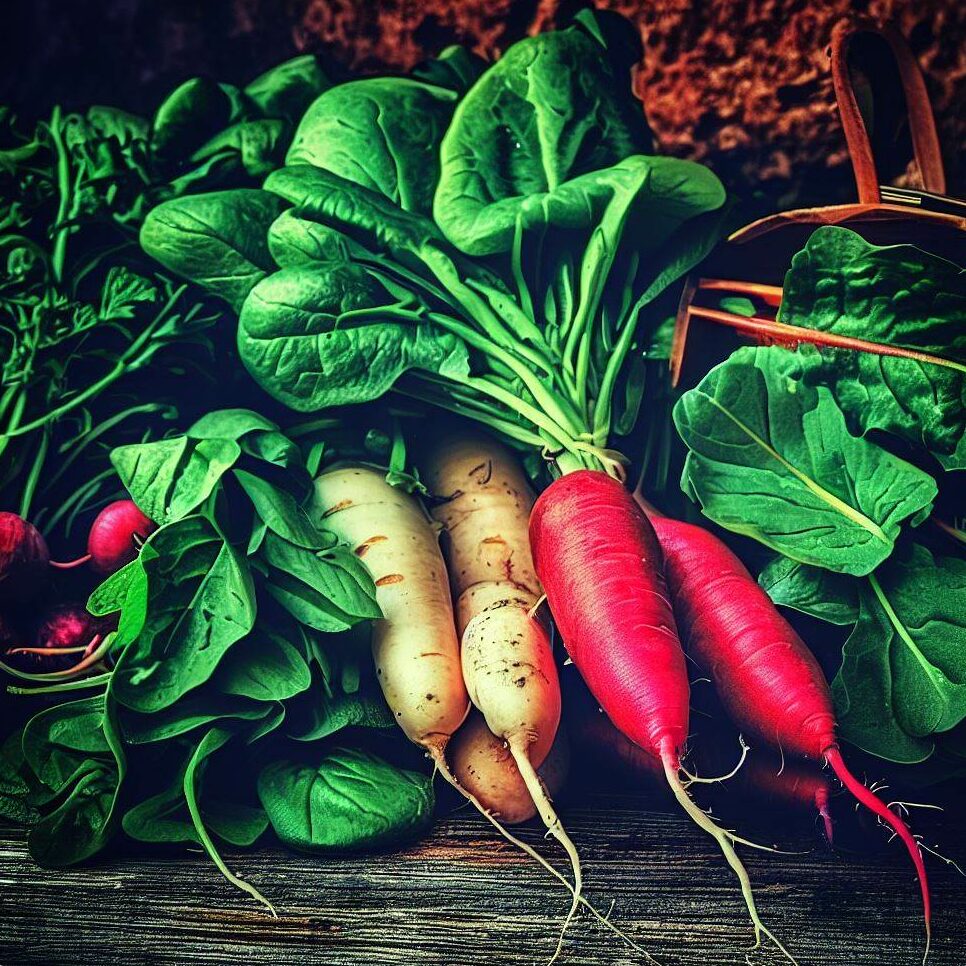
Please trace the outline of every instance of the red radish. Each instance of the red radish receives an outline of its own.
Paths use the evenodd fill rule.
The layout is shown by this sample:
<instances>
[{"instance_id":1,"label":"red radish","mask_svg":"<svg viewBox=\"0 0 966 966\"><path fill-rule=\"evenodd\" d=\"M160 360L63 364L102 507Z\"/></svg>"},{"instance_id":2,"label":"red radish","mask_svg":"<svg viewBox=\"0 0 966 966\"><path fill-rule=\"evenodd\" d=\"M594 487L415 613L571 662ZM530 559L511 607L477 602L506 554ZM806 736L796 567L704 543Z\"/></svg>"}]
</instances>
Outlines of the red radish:
<instances>
[{"instance_id":1,"label":"red radish","mask_svg":"<svg viewBox=\"0 0 966 966\"><path fill-rule=\"evenodd\" d=\"M674 595L676 612L691 654L712 677L720 698L736 724L786 753L827 762L853 796L886 822L903 841L919 875L928 945L930 932L930 895L921 851L906 824L850 773L841 755L835 732L836 726L831 694L824 675L814 656L741 562L719 539L705 529L654 514L650 518L664 554L667 578Z\"/></svg>"},{"instance_id":2,"label":"red radish","mask_svg":"<svg viewBox=\"0 0 966 966\"><path fill-rule=\"evenodd\" d=\"M0 600L7 603L20 603L34 598L44 585L49 556L47 545L42 535L33 525L16 514L9 512L0 512Z\"/></svg>"},{"instance_id":3,"label":"red radish","mask_svg":"<svg viewBox=\"0 0 966 966\"><path fill-rule=\"evenodd\" d=\"M6 655L20 658L21 665L29 664L50 672L71 670L93 654L103 639L104 622L90 614L80 604L65 604L55 608L39 623L32 646L14 647L6 651Z\"/></svg>"},{"instance_id":4,"label":"red radish","mask_svg":"<svg viewBox=\"0 0 966 966\"><path fill-rule=\"evenodd\" d=\"M768 758L752 755L737 777L746 792L756 797L761 797L807 809L815 808L822 818L827 841L831 844L833 840L833 826L829 810L830 790L827 782L815 766L788 762L777 762Z\"/></svg>"},{"instance_id":5,"label":"red radish","mask_svg":"<svg viewBox=\"0 0 966 966\"><path fill-rule=\"evenodd\" d=\"M623 485L601 471L577 470L558 479L539 496L530 518L530 537L536 569L569 655L604 711L624 734L659 761L675 798L695 823L715 839L740 882L744 898L758 937L764 933L792 960L792 957L759 918L748 875L733 846L736 837L718 827L689 797L680 776L682 752L688 735L690 689L684 657L664 577L661 551L652 526Z\"/></svg>"},{"instance_id":6,"label":"red radish","mask_svg":"<svg viewBox=\"0 0 966 966\"><path fill-rule=\"evenodd\" d=\"M94 520L88 535L88 553L74 561L66 562L51 562L51 566L61 569L69 569L89 562L95 571L105 575L113 573L136 558L141 544L156 528L156 524L142 512L132 500L119 500L106 505Z\"/></svg>"}]
</instances>

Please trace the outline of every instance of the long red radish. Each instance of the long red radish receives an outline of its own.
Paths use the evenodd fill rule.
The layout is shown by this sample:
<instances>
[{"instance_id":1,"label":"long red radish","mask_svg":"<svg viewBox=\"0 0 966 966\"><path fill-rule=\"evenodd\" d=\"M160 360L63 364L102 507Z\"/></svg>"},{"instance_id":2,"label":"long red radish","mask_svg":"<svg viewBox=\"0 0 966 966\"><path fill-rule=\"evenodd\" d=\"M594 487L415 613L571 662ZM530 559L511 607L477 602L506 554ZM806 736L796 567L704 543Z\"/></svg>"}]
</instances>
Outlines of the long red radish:
<instances>
[{"instance_id":1,"label":"long red radish","mask_svg":"<svg viewBox=\"0 0 966 966\"><path fill-rule=\"evenodd\" d=\"M690 691L685 660L664 578L660 545L646 517L622 484L600 471L578 470L560 477L540 495L531 514L530 537L536 569L569 655L605 712L621 731L658 760L675 798L695 823L715 839L739 881L757 936L767 935L790 960L791 956L760 920L748 875L734 848L735 837L717 826L689 797L680 776L682 754L688 733Z\"/></svg>"},{"instance_id":2,"label":"long red radish","mask_svg":"<svg viewBox=\"0 0 966 966\"><path fill-rule=\"evenodd\" d=\"M667 578L675 599L675 610L691 655L712 677L720 698L737 725L786 753L827 762L848 790L895 831L906 847L918 873L922 897L928 952L931 909L927 876L921 852L907 825L850 772L839 750L832 698L824 675L814 656L734 553L713 534L699 527L652 513L651 520L664 554Z\"/></svg>"},{"instance_id":3,"label":"long red radish","mask_svg":"<svg viewBox=\"0 0 966 966\"><path fill-rule=\"evenodd\" d=\"M491 732L480 711L474 710L455 735L449 747L449 758L452 770L462 786L474 795L500 821L509 825L519 824L536 816L537 808L505 741ZM554 744L538 771L539 777L551 795L558 793L564 784L570 765L570 751L565 732L559 728Z\"/></svg>"},{"instance_id":4,"label":"long red radish","mask_svg":"<svg viewBox=\"0 0 966 966\"><path fill-rule=\"evenodd\" d=\"M505 447L480 433L441 439L420 463L426 483L435 499L431 513L443 527L443 543L448 562L460 638L463 677L472 703L481 711L490 730L505 741L545 825L568 853L574 873L574 900L568 922L576 910L583 883L578 851L564 828L536 771L549 752L560 724L561 706L560 686L547 628L532 614L541 594L530 551L528 523L534 496L517 461Z\"/></svg>"}]
</instances>

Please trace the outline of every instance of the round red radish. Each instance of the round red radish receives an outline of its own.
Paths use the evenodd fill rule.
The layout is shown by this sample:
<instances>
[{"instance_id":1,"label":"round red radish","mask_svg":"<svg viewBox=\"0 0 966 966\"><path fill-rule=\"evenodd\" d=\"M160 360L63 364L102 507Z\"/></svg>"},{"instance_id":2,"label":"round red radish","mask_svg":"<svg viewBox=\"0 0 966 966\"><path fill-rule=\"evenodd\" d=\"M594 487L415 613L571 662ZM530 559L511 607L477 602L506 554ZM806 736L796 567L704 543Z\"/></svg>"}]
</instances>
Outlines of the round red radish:
<instances>
[{"instance_id":1,"label":"round red radish","mask_svg":"<svg viewBox=\"0 0 966 966\"><path fill-rule=\"evenodd\" d=\"M103 574L111 574L135 559L143 542L156 528L156 524L141 511L132 500L120 500L108 504L96 517L89 531L88 548L92 568Z\"/></svg>"},{"instance_id":2,"label":"round red radish","mask_svg":"<svg viewBox=\"0 0 966 966\"><path fill-rule=\"evenodd\" d=\"M16 514L9 512L0 512L0 602L18 603L34 599L44 587L49 558L48 548L42 535L33 525Z\"/></svg>"},{"instance_id":3,"label":"round red radish","mask_svg":"<svg viewBox=\"0 0 966 966\"><path fill-rule=\"evenodd\" d=\"M158 527L130 500L119 500L106 505L95 518L88 535L88 554L70 562L51 562L51 566L60 569L70 569L88 563L97 572L104 575L113 573L137 557L141 544Z\"/></svg>"}]
</instances>

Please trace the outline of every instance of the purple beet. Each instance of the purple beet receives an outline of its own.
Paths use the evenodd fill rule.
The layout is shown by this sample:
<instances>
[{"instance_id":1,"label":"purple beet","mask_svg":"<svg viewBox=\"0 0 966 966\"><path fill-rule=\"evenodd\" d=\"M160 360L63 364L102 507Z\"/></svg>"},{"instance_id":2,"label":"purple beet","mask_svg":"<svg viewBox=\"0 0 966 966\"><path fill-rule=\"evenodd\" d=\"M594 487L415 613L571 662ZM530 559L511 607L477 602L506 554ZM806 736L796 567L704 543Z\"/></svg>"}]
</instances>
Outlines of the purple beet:
<instances>
[{"instance_id":1,"label":"purple beet","mask_svg":"<svg viewBox=\"0 0 966 966\"><path fill-rule=\"evenodd\" d=\"M44 673L67 670L76 666L93 652L101 641L107 628L104 621L89 614L81 604L62 604L52 609L39 623L31 645L27 647L17 646L6 650L6 661L21 670Z\"/></svg>"},{"instance_id":2,"label":"purple beet","mask_svg":"<svg viewBox=\"0 0 966 966\"><path fill-rule=\"evenodd\" d=\"M0 602L17 605L35 599L44 588L46 583L49 552L44 538L34 526L16 514L9 512L0 512Z\"/></svg>"}]
</instances>

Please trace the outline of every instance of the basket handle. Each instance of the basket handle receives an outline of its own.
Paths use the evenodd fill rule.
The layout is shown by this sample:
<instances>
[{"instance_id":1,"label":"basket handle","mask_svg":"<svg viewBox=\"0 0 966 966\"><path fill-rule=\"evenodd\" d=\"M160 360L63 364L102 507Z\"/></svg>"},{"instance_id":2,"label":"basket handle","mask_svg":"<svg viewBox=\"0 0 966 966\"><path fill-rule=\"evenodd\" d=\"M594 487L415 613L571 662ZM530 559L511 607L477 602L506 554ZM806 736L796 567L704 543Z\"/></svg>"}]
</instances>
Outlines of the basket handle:
<instances>
[{"instance_id":1,"label":"basket handle","mask_svg":"<svg viewBox=\"0 0 966 966\"><path fill-rule=\"evenodd\" d=\"M831 41L831 71L836 98L853 167L860 204L881 204L880 183L868 131L858 104L848 63L849 46L855 36L862 33L878 35L889 45L900 76L914 153L924 188L938 194L946 194L946 180L933 112L919 65L902 35L890 25L879 26L863 18L847 18L835 25Z\"/></svg>"}]
</instances>

